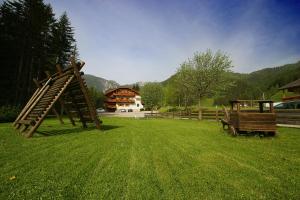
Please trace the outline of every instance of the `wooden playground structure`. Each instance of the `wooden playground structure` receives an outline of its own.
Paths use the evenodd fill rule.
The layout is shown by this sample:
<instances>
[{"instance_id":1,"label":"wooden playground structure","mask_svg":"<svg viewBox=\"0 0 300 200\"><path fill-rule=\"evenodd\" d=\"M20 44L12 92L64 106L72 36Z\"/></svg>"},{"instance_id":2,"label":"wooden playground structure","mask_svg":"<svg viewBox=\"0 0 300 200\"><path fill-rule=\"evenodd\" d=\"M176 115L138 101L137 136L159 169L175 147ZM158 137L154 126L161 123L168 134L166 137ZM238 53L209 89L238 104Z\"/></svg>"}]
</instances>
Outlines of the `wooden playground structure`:
<instances>
[{"instance_id":1,"label":"wooden playground structure","mask_svg":"<svg viewBox=\"0 0 300 200\"><path fill-rule=\"evenodd\" d=\"M85 129L87 126L87 122L94 122L97 128L100 129L100 120L98 119L95 106L89 95L86 83L82 77L83 72L80 72L85 63L83 62L76 63L74 57L72 57L70 66L63 70L60 65L56 65L57 73L52 75L48 72L46 72L47 78L41 81L34 80L37 87L36 90L12 125L17 129L19 129L21 133L27 137L32 137L34 133L48 114L51 109L63 125L63 120L55 108L55 104L59 103L69 118L73 126L75 126L75 122L74 118L79 118L79 119Z\"/></svg>"},{"instance_id":2,"label":"wooden playground structure","mask_svg":"<svg viewBox=\"0 0 300 200\"><path fill-rule=\"evenodd\" d=\"M259 105L257 110L242 110L240 106L250 102L247 100L237 100L233 101L230 101L230 109L229 113L225 107L224 110L224 119L221 120L223 127L227 126L230 133L235 136L241 133L253 132L266 134L275 135L276 133L276 115L274 111L273 105L273 101L269 100L261 100L255 101ZM269 104L268 109L264 109L264 104Z\"/></svg>"}]
</instances>

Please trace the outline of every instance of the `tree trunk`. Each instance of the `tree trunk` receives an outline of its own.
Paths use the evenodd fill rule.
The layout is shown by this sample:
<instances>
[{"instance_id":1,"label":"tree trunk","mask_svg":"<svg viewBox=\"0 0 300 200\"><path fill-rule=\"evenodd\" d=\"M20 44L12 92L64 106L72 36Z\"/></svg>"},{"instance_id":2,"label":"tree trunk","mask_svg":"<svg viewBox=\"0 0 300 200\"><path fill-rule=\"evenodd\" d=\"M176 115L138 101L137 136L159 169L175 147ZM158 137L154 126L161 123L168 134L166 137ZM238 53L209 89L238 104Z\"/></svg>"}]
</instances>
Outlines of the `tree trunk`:
<instances>
[{"instance_id":1,"label":"tree trunk","mask_svg":"<svg viewBox=\"0 0 300 200\"><path fill-rule=\"evenodd\" d=\"M22 55L21 55L19 63L17 72L16 77L16 83L15 81L16 86L15 95L15 99L14 104L16 105L20 104L20 100L19 97L21 93L21 87L22 83L21 82L23 67L24 63L23 64L24 53L22 50Z\"/></svg>"},{"instance_id":2,"label":"tree trunk","mask_svg":"<svg viewBox=\"0 0 300 200\"><path fill-rule=\"evenodd\" d=\"M198 119L201 120L202 120L202 116L201 103L201 98L199 98L198 101Z\"/></svg>"}]
</instances>

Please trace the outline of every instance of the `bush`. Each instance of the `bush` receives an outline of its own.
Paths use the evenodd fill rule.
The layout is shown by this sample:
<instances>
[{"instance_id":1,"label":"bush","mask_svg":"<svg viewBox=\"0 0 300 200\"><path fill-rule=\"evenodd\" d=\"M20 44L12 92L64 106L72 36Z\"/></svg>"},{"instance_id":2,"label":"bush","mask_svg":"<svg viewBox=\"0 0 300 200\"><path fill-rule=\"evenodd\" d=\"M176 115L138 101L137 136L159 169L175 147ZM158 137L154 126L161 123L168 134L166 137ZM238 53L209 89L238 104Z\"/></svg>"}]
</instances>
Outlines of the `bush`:
<instances>
[{"instance_id":1,"label":"bush","mask_svg":"<svg viewBox=\"0 0 300 200\"><path fill-rule=\"evenodd\" d=\"M0 122L13 122L16 118L17 117L20 110L19 107L15 106L12 106L8 105L6 106L1 106L0 109Z\"/></svg>"}]
</instances>

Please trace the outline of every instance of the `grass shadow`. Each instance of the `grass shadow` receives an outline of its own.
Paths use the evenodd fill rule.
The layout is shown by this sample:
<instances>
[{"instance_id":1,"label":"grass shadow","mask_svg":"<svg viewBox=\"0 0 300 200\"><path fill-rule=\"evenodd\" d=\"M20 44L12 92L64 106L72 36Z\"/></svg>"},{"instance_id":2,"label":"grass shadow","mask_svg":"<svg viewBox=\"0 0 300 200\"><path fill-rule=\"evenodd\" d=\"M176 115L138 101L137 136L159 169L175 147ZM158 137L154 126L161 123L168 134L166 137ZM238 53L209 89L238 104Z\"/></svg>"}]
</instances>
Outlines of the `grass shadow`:
<instances>
[{"instance_id":1,"label":"grass shadow","mask_svg":"<svg viewBox=\"0 0 300 200\"><path fill-rule=\"evenodd\" d=\"M108 125L101 125L101 129L102 131L106 131L118 128L122 127L122 126Z\"/></svg>"},{"instance_id":2,"label":"grass shadow","mask_svg":"<svg viewBox=\"0 0 300 200\"><path fill-rule=\"evenodd\" d=\"M73 127L67 128L56 129L44 130L37 130L35 135L36 137L47 136L53 136L69 134L79 133L81 132L93 130L97 130L94 126L92 127L85 128L81 127L77 127L71 128ZM122 127L121 126L109 125L101 125L101 131L106 131L118 128ZM50 127L52 126L47 126Z\"/></svg>"},{"instance_id":3,"label":"grass shadow","mask_svg":"<svg viewBox=\"0 0 300 200\"><path fill-rule=\"evenodd\" d=\"M69 134L78 133L86 131L89 131L95 129L95 127L81 128L83 127L75 127L77 128L59 129L43 130L38 130L35 135L38 136L51 136L62 135Z\"/></svg>"}]
</instances>

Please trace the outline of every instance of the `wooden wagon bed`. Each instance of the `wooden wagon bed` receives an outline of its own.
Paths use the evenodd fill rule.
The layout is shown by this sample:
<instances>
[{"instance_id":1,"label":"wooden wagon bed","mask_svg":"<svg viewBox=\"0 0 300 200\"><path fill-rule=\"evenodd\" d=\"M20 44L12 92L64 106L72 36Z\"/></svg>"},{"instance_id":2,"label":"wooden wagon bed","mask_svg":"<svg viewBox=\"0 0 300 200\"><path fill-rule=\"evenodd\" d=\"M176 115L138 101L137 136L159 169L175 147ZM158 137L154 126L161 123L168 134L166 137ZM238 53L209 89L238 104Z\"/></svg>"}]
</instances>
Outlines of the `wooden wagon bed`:
<instances>
[{"instance_id":1,"label":"wooden wagon bed","mask_svg":"<svg viewBox=\"0 0 300 200\"><path fill-rule=\"evenodd\" d=\"M229 130L232 135L236 135L242 132L260 132L266 134L270 134L274 135L276 132L276 115L273 108L273 102L266 100L256 101L259 105L259 111L251 110L241 110L241 104L249 101L245 100L236 100L231 102L230 100L231 108L229 112L225 109L225 116L222 120L223 128L227 125ZM270 104L268 110L264 110L264 104Z\"/></svg>"}]
</instances>

